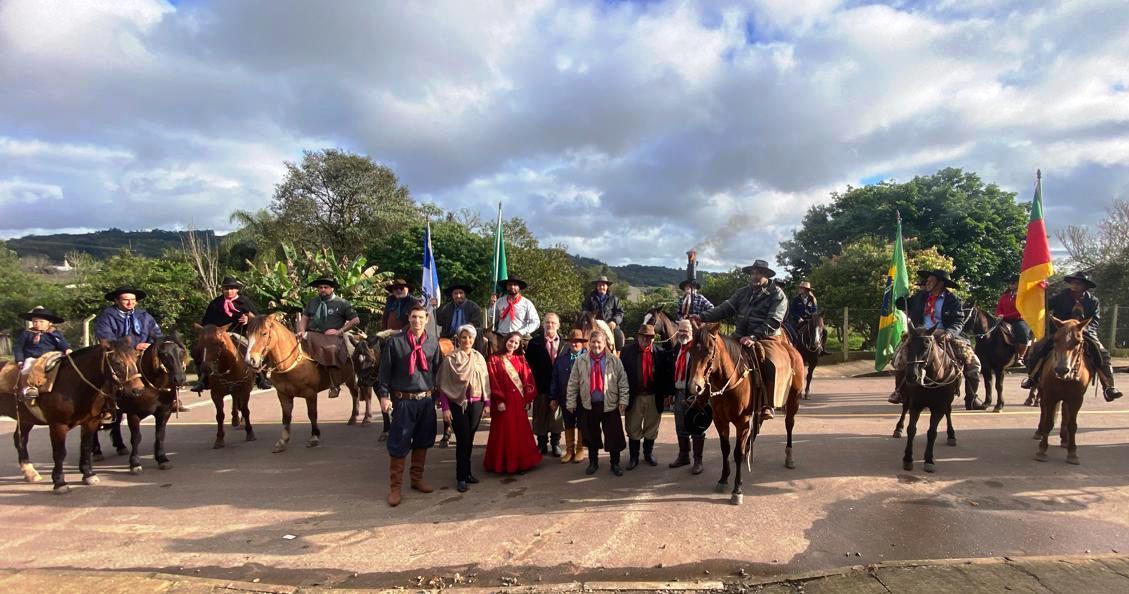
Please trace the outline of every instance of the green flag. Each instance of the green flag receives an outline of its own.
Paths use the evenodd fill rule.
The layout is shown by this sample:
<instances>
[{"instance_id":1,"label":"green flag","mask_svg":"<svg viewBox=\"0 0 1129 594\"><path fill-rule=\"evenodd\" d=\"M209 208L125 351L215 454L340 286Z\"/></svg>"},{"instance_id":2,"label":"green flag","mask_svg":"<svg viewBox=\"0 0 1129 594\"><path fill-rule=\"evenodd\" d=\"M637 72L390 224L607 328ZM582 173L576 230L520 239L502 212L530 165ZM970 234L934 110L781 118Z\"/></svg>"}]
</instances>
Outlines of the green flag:
<instances>
[{"instance_id":1,"label":"green flag","mask_svg":"<svg viewBox=\"0 0 1129 594\"><path fill-rule=\"evenodd\" d=\"M495 285L491 288L491 292L497 292L500 288L500 283L509 277L504 241L504 234L502 225L501 204L499 204L499 209L495 236L494 271L493 279Z\"/></svg>"},{"instance_id":2,"label":"green flag","mask_svg":"<svg viewBox=\"0 0 1129 594\"><path fill-rule=\"evenodd\" d=\"M890 360L901 341L906 325L905 314L896 307L897 300L909 296L909 284L904 255L900 214L897 221L896 239L893 250L892 261L886 276L879 326L875 349L875 369L880 372Z\"/></svg>"}]
</instances>

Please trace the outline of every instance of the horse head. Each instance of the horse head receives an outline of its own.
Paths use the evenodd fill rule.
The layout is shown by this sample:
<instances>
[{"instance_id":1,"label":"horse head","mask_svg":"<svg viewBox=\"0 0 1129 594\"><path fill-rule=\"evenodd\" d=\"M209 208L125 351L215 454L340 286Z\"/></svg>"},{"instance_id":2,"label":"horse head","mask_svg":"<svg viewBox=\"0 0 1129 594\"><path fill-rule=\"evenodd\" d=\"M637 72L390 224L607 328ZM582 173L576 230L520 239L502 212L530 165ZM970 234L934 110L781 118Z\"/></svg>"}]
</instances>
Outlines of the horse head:
<instances>
[{"instance_id":1,"label":"horse head","mask_svg":"<svg viewBox=\"0 0 1129 594\"><path fill-rule=\"evenodd\" d=\"M247 323L248 344L244 359L246 364L257 372L262 370L265 366L268 358L274 357L276 364L282 359L274 352L278 347L288 332L275 315L265 315L252 318Z\"/></svg>"},{"instance_id":2,"label":"horse head","mask_svg":"<svg viewBox=\"0 0 1129 594\"><path fill-rule=\"evenodd\" d=\"M156 363L157 371L164 372L171 384L167 388L179 387L187 384L186 374L187 356L187 350L180 339L179 334L175 331L168 338L154 345L156 353Z\"/></svg>"},{"instance_id":3,"label":"horse head","mask_svg":"<svg viewBox=\"0 0 1129 594\"><path fill-rule=\"evenodd\" d=\"M913 385L924 387L930 379L937 380L940 376L940 349L937 343L937 339L929 329L915 326L910 322L907 330L906 359L906 380Z\"/></svg>"},{"instance_id":4,"label":"horse head","mask_svg":"<svg viewBox=\"0 0 1129 594\"><path fill-rule=\"evenodd\" d=\"M822 342L824 333L825 324L822 312L816 311L809 316L804 328L804 342L809 345L813 351L818 352L822 351L823 346Z\"/></svg>"},{"instance_id":5,"label":"horse head","mask_svg":"<svg viewBox=\"0 0 1129 594\"><path fill-rule=\"evenodd\" d=\"M132 344L128 338L122 338L112 342L107 340L100 341L109 371L108 381L113 384L116 393L129 397L140 397L145 388L140 371L140 353Z\"/></svg>"},{"instance_id":6,"label":"horse head","mask_svg":"<svg viewBox=\"0 0 1129 594\"><path fill-rule=\"evenodd\" d=\"M211 324L204 326L197 325L197 344L200 349L200 361L201 371L211 374L220 373L219 364L223 352L229 351L239 358L237 349L227 334L229 325L216 326Z\"/></svg>"},{"instance_id":7,"label":"horse head","mask_svg":"<svg viewBox=\"0 0 1129 594\"><path fill-rule=\"evenodd\" d=\"M690 369L688 385L689 396L695 399L704 394L710 389L711 377L720 370L721 365L718 359L723 351L722 344L723 340L719 333L720 328L719 324L711 323L704 323L696 331L690 354Z\"/></svg>"},{"instance_id":8,"label":"horse head","mask_svg":"<svg viewBox=\"0 0 1129 594\"><path fill-rule=\"evenodd\" d=\"M384 331L368 336L365 340L356 340L353 361L354 368L358 378L358 382L363 386L371 386L376 384L381 352L388 337L396 333L396 331Z\"/></svg>"},{"instance_id":9,"label":"horse head","mask_svg":"<svg viewBox=\"0 0 1129 594\"><path fill-rule=\"evenodd\" d=\"M1071 319L1065 321L1052 317L1051 322L1055 331L1053 336L1054 360L1053 372L1058 379L1065 380L1071 380L1078 379L1080 368L1084 360L1084 331L1092 321L1092 317L1081 321Z\"/></svg>"}]
</instances>

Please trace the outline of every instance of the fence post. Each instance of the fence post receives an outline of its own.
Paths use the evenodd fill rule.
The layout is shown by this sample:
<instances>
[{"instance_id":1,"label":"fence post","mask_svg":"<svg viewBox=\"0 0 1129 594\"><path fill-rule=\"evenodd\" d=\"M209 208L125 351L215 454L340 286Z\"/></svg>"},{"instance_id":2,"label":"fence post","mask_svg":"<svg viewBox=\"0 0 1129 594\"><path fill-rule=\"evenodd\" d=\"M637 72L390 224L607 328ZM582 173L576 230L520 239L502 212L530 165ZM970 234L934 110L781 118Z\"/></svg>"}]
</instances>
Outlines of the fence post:
<instances>
[{"instance_id":1,"label":"fence post","mask_svg":"<svg viewBox=\"0 0 1129 594\"><path fill-rule=\"evenodd\" d=\"M1107 349L1112 349L1117 347L1116 336L1117 336L1118 318L1118 314L1119 306L1113 304L1112 309L1112 314L1110 317L1110 331Z\"/></svg>"},{"instance_id":2,"label":"fence post","mask_svg":"<svg viewBox=\"0 0 1129 594\"><path fill-rule=\"evenodd\" d=\"M842 354L844 363L849 361L849 314L848 307L844 305L843 312L842 346Z\"/></svg>"},{"instance_id":3,"label":"fence post","mask_svg":"<svg viewBox=\"0 0 1129 594\"><path fill-rule=\"evenodd\" d=\"M94 315L90 315L84 319L83 324L83 329L82 346L85 347L91 346L91 328L90 323L97 317Z\"/></svg>"}]
</instances>

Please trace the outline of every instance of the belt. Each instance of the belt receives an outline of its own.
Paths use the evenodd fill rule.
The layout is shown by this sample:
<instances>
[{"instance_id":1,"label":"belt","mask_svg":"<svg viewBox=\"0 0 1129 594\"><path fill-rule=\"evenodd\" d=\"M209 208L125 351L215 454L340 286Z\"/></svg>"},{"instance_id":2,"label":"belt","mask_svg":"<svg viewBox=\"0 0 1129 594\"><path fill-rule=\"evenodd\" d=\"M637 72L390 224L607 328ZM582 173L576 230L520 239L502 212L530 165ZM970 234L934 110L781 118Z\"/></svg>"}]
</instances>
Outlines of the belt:
<instances>
[{"instance_id":1,"label":"belt","mask_svg":"<svg viewBox=\"0 0 1129 594\"><path fill-rule=\"evenodd\" d=\"M433 394L429 391L415 392L405 392L393 391L392 394L394 398L398 399L417 400L421 400L425 398L430 398Z\"/></svg>"}]
</instances>

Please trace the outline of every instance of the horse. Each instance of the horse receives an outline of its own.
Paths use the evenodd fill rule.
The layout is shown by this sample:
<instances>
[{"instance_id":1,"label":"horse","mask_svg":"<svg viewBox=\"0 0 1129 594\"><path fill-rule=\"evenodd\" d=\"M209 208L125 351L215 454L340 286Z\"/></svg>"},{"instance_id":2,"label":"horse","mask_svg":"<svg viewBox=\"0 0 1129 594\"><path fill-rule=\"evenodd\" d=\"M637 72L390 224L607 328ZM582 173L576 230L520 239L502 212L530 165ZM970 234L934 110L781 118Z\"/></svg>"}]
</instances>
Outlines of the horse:
<instances>
[{"instance_id":1,"label":"horse","mask_svg":"<svg viewBox=\"0 0 1129 594\"><path fill-rule=\"evenodd\" d=\"M928 329L914 327L911 322L907 335L905 379L902 390L905 405L909 411L910 417L906 433L907 441L903 458L903 470L913 471L913 442L920 413L927 407L931 411L924 460L924 471L930 473L935 472L934 446L940 421L951 414L953 400L958 392L963 370L946 346ZM955 443L955 436L950 427L950 443Z\"/></svg>"},{"instance_id":2,"label":"horse","mask_svg":"<svg viewBox=\"0 0 1129 594\"><path fill-rule=\"evenodd\" d=\"M606 335L608 348L612 354L618 356L619 345L617 345L615 332L610 327L604 320L599 319L595 313L590 311L583 311L578 313L574 328L580 328L587 337L593 329L600 329Z\"/></svg>"},{"instance_id":3,"label":"horse","mask_svg":"<svg viewBox=\"0 0 1129 594\"><path fill-rule=\"evenodd\" d=\"M140 424L142 419L152 415L155 420L154 458L162 471L172 467L164 449L165 432L168 420L175 408L178 387L186 383L185 369L187 362L187 351L175 330L173 335L151 345L139 356L139 371L145 388L140 396L120 399L118 403L119 412L110 424L103 424L103 429L108 428L114 445L120 454L125 449L121 433L120 422L124 414L130 430L131 442L129 453L129 470L131 474L140 474L142 470L139 452L142 436ZM93 437L93 452L95 461L102 460L101 449L97 433Z\"/></svg>"},{"instance_id":4,"label":"horse","mask_svg":"<svg viewBox=\"0 0 1129 594\"><path fill-rule=\"evenodd\" d=\"M201 371L208 375L208 388L216 413L217 431L213 449L225 448L225 413L224 397L232 396L232 428L244 427L246 441L253 441L257 439L250 419L249 404L251 393L255 385L256 374L244 361L248 343L243 336L228 332L229 325L216 326L211 324L204 326L197 325L197 344ZM241 412L242 423L238 420Z\"/></svg>"},{"instance_id":5,"label":"horse","mask_svg":"<svg viewBox=\"0 0 1129 594\"><path fill-rule=\"evenodd\" d=\"M806 369L806 375L804 399L810 399L810 391L814 370L818 365L820 356L824 351L825 324L822 312L813 312L806 320L801 320L795 328L796 340L794 345L800 354Z\"/></svg>"},{"instance_id":6,"label":"horse","mask_svg":"<svg viewBox=\"0 0 1129 594\"><path fill-rule=\"evenodd\" d=\"M733 445L733 461L737 468L730 503L736 505L743 503L742 480L742 461L751 467L751 452L763 420L761 410L772 405L776 375L790 368L791 373L785 400L787 441L785 452L785 467L795 468L792 452L792 436L794 421L803 387L802 361L798 353L784 337L779 342L782 349L757 344L752 358L735 338L719 335L719 324L703 324L698 330L691 352L690 389L691 405L703 410L707 405L713 409L713 423L718 433L722 451L723 471L715 489L719 494L727 488L730 471L730 424L736 429L736 439ZM773 374L766 368L770 365L775 369Z\"/></svg>"},{"instance_id":7,"label":"horse","mask_svg":"<svg viewBox=\"0 0 1129 594\"><path fill-rule=\"evenodd\" d=\"M1039 382L1041 398L1039 431L1041 435L1035 460L1047 462L1048 436L1054 425L1056 406L1061 402L1063 418L1062 426L1065 431L1066 463L1079 464L1076 440L1078 414L1083 403L1085 391L1095 379L1094 369L1087 357L1084 333L1093 319L1063 321L1052 317L1052 324L1054 328L1053 351L1042 366Z\"/></svg>"},{"instance_id":8,"label":"horse","mask_svg":"<svg viewBox=\"0 0 1129 594\"><path fill-rule=\"evenodd\" d=\"M964 327L976 338L974 351L981 363L981 373L985 390L985 408L992 405L993 383L997 397L993 412L1000 412L1004 408L1003 389L1003 378L1006 369L1015 363L1018 351L1012 342L1010 330L1002 319L997 318L978 307L974 307L969 326Z\"/></svg>"},{"instance_id":9,"label":"horse","mask_svg":"<svg viewBox=\"0 0 1129 594\"><path fill-rule=\"evenodd\" d=\"M30 461L27 448L29 434L34 425L48 425L52 445L54 465L52 475L54 494L64 494L70 492L63 470L66 454L66 439L68 431L77 426L81 427L81 451L79 467L86 485L96 485L99 481L92 464L93 436L101 424L101 417L109 402L125 398L140 396L144 388L138 366L138 353L126 339L113 343L104 341L97 345L81 349L61 358L55 380L49 392L41 392L33 409L16 397L0 399L0 414L15 419L17 423L13 438L21 470L27 483L43 480Z\"/></svg>"},{"instance_id":10,"label":"horse","mask_svg":"<svg viewBox=\"0 0 1129 594\"><path fill-rule=\"evenodd\" d=\"M247 324L248 344L244 360L256 373L267 368L270 360L270 378L275 387L282 410L282 432L272 451L277 454L286 450L291 436L291 423L295 398L302 398L306 401L308 417L311 423L311 435L306 447L317 447L320 443L320 429L317 423L317 394L321 391L332 387L328 369L317 363L305 353L297 336L287 328L272 314L253 317ZM345 385L355 398L359 393L351 359L341 370Z\"/></svg>"},{"instance_id":11,"label":"horse","mask_svg":"<svg viewBox=\"0 0 1129 594\"><path fill-rule=\"evenodd\" d=\"M665 312L662 305L658 305L649 310L644 316L643 321L644 324L651 324L656 331L655 343L664 343L672 340L677 331L677 324Z\"/></svg>"}]
</instances>

